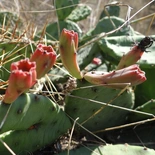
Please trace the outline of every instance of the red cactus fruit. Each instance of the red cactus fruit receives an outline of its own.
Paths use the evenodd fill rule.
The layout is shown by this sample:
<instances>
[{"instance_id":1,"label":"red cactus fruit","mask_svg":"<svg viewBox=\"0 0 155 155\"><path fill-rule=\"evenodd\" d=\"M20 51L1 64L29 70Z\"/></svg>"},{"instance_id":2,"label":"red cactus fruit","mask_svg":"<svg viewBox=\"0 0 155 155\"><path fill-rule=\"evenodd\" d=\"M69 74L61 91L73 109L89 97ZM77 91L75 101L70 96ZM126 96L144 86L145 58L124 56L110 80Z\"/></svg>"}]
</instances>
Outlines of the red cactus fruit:
<instances>
[{"instance_id":1,"label":"red cactus fruit","mask_svg":"<svg viewBox=\"0 0 155 155\"><path fill-rule=\"evenodd\" d=\"M139 60L140 60L140 59L144 52L142 52L140 48L137 47L139 46L134 46L127 54L123 55L123 56L120 61L117 67L117 70L120 69L127 67L134 64Z\"/></svg>"},{"instance_id":2,"label":"red cactus fruit","mask_svg":"<svg viewBox=\"0 0 155 155\"><path fill-rule=\"evenodd\" d=\"M16 100L16 98L24 92L26 91L33 86L36 82L36 63L34 62L30 62L28 58L27 59L21 60L17 62L12 63L11 66L11 73L9 78L8 87L5 93L5 95L3 101L4 103L8 103L9 104Z\"/></svg>"},{"instance_id":3,"label":"red cactus fruit","mask_svg":"<svg viewBox=\"0 0 155 155\"><path fill-rule=\"evenodd\" d=\"M124 88L127 84L130 84L130 86L135 86L142 83L146 80L145 73L145 72L140 69L138 65L134 64L135 65L132 65L123 69L113 71L109 72L93 71L89 72L84 75L84 79L93 84L99 85L103 85L104 86L113 88L120 89Z\"/></svg>"},{"instance_id":4,"label":"red cactus fruit","mask_svg":"<svg viewBox=\"0 0 155 155\"><path fill-rule=\"evenodd\" d=\"M31 62L34 62L32 61L36 62L37 80L38 79L42 77L52 68L56 61L56 53L52 47L53 46L48 46L41 44L40 43L37 47L37 48L33 54L30 59Z\"/></svg>"},{"instance_id":5,"label":"red cactus fruit","mask_svg":"<svg viewBox=\"0 0 155 155\"><path fill-rule=\"evenodd\" d=\"M80 70L79 66L77 62L77 52L76 54L78 47L78 33L69 30L63 29L61 35L60 34L59 46L59 50L62 62L64 66L72 76L78 79L82 79L83 77L83 76Z\"/></svg>"},{"instance_id":6,"label":"red cactus fruit","mask_svg":"<svg viewBox=\"0 0 155 155\"><path fill-rule=\"evenodd\" d=\"M117 67L117 70L120 69L127 67L134 64L140 59L144 52L147 52L146 49L152 46L154 39L149 37L146 37L144 38L136 45L125 55L122 58L119 63Z\"/></svg>"},{"instance_id":7,"label":"red cactus fruit","mask_svg":"<svg viewBox=\"0 0 155 155\"><path fill-rule=\"evenodd\" d=\"M94 59L93 57L92 63L96 65L100 65L102 62L103 61L99 58L95 57Z\"/></svg>"}]
</instances>

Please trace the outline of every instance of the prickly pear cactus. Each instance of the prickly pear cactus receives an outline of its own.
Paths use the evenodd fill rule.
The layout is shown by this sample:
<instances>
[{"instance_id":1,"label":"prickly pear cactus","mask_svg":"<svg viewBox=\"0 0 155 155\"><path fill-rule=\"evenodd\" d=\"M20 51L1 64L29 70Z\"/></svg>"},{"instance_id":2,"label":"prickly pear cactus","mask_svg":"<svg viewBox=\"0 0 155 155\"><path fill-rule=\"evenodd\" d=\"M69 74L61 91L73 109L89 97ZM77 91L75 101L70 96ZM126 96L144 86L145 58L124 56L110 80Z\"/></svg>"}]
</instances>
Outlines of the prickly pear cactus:
<instances>
[{"instance_id":1,"label":"prickly pear cactus","mask_svg":"<svg viewBox=\"0 0 155 155\"><path fill-rule=\"evenodd\" d=\"M144 120L150 118L154 118L155 113L154 110L155 106L154 108L155 104L155 100L153 99L150 100L142 105L135 108L135 110L146 113L151 114L149 115L144 115L136 113L134 113L129 116L129 120L132 122L135 121L139 121Z\"/></svg>"},{"instance_id":2,"label":"prickly pear cactus","mask_svg":"<svg viewBox=\"0 0 155 155\"><path fill-rule=\"evenodd\" d=\"M105 17L100 20L97 24L96 27L90 30L85 34L82 36L81 43L82 44L94 38L95 35L98 35L102 33L107 33L113 30L115 26L116 27L117 27L121 25L125 22L124 20L118 17L112 16L110 18L113 22L115 24L113 25L109 19L109 18L110 17ZM117 31L109 35L112 36L125 36L129 34L134 35L135 33L135 32L132 27L128 28L124 27L119 31Z\"/></svg>"},{"instance_id":3,"label":"prickly pear cactus","mask_svg":"<svg viewBox=\"0 0 155 155\"><path fill-rule=\"evenodd\" d=\"M147 123L143 123L146 121L142 120L144 121L138 122L137 120L136 127L134 125L121 128L117 130L110 130L103 133L105 138L108 143L118 144L122 144L127 143L131 145L136 144L134 145L144 146L145 144L145 147L154 149L155 133L154 135L155 125L154 121L151 121Z\"/></svg>"},{"instance_id":4,"label":"prickly pear cactus","mask_svg":"<svg viewBox=\"0 0 155 155\"><path fill-rule=\"evenodd\" d=\"M59 40L60 32L65 28L69 30L73 30L77 32L80 38L82 35L82 30L78 24L75 22L77 22L86 18L90 15L91 11L91 8L86 5L78 5L79 1L80 0L66 1L68 2L61 0L60 1L56 1L55 4L57 16L59 20L59 22L49 23L46 28L46 33L50 35L47 35L47 38L51 40Z\"/></svg>"},{"instance_id":5,"label":"prickly pear cactus","mask_svg":"<svg viewBox=\"0 0 155 155\"><path fill-rule=\"evenodd\" d=\"M48 145L56 142L60 136L64 137L67 132L73 129L80 135L89 139L88 132L92 135L101 132L99 139L106 137L109 142L119 144L120 129L117 134L113 136L112 140L105 135L102 131L106 129L120 125L127 125L128 123L151 117L139 117L137 114L139 110L142 113L148 112L154 114L152 111L153 105L150 99L154 99L154 77L152 73L154 70L154 53L150 52L146 53L139 62L140 66L147 73L147 77L151 82L145 83L135 88L128 87L118 90L100 85L95 85L88 83L85 75L90 71L102 71L103 75L103 71L115 73L116 67L125 52L128 52L132 45L132 40L138 42L145 37L139 34L129 25L115 31L113 30L118 28L126 21L118 16L120 12L120 6L115 4L120 4L115 2L111 5L106 5L106 10L108 14L103 11L97 24L91 29L84 34L78 21L85 19L89 16L92 10L87 5L79 5L79 0L66 1L62 0L58 0L53 3L56 11L57 22L47 23L46 29L44 26L44 32L40 32L31 38L30 40L24 36L27 31L20 33L17 27L11 30L7 29L10 18L4 17L7 21L6 23L0 22L7 31L2 33L3 38L0 45L0 90L2 99L9 83L8 78L10 74L10 67L11 63L29 57L34 52L33 48L35 48L38 43L42 42L47 45L54 43L59 46L59 52L57 47L56 52L57 63L45 76L45 83L42 88L38 91L32 87L21 95L11 104L7 104L2 101L0 103L0 139L2 143L0 143L0 154L9 155L12 151L16 154L27 154L46 147ZM70 154L88 154L101 153L123 155L134 154L136 155L141 154L150 155L155 154L153 150L137 146L123 145L109 145L105 146L96 146L90 147L91 151L84 148L70 151ZM70 41L72 56L67 64L70 53L66 54L64 50L67 45L67 49L70 44L66 44L62 47L59 41L60 35L64 28L71 32L71 34L77 33L79 38L76 37L76 41L71 37ZM70 73L75 71L73 66L76 66L77 71L81 74L80 78ZM152 39L150 44L147 48L152 51L154 47ZM125 136L123 143L131 140L130 136ZM152 140L154 140L154 132L151 132ZM139 135L146 134L143 130ZM59 54L65 56L60 59ZM150 142L146 137L145 142ZM62 86L59 91L58 85ZM106 38L102 36L107 33ZM77 65L72 65L75 61ZM144 76L145 72L141 71ZM62 100L63 104L59 105ZM71 138L71 134L67 135ZM65 68L72 68L70 70ZM74 122L76 124L74 129ZM9 145L7 148L5 144ZM63 52L60 51L61 47ZM20 94L19 90L16 91Z\"/></svg>"},{"instance_id":6,"label":"prickly pear cactus","mask_svg":"<svg viewBox=\"0 0 155 155\"><path fill-rule=\"evenodd\" d=\"M143 70L145 71L147 77L147 81L138 87L135 92L136 94L136 107L141 106L146 103L150 101L151 100L153 101L155 98L154 88L155 86L154 81L155 75L151 73L154 72L155 69L153 60L155 57L154 53L152 52L148 52L150 53L146 53L145 60L146 58L146 61L142 61L144 62L143 65L145 65ZM150 59L153 61L147 60L147 58ZM146 57L148 56L146 55L150 55L151 56ZM151 57L152 54L152 59Z\"/></svg>"},{"instance_id":7,"label":"prickly pear cactus","mask_svg":"<svg viewBox=\"0 0 155 155\"><path fill-rule=\"evenodd\" d=\"M29 152L32 152L49 144L50 143L52 143L68 130L71 126L71 124L68 118L60 107L52 101L46 97L41 95L25 94L23 94L14 102L10 105L4 104L6 103L1 102L0 107L0 119L1 125L0 134L1 132L0 138L17 154ZM0 154L10 154L9 152L1 142L0 145Z\"/></svg>"},{"instance_id":8,"label":"prickly pear cactus","mask_svg":"<svg viewBox=\"0 0 155 155\"><path fill-rule=\"evenodd\" d=\"M86 128L90 130L91 131L95 131L100 130L117 125L119 125L125 122L126 118L125 118L129 112L128 110L124 110L119 107L131 109L133 107L134 103L134 94L133 94L131 89L130 89L126 91L120 96L117 95L121 92L118 90L107 88L100 86L90 86L90 84L83 80L84 81L78 81L78 85L77 90L74 90L71 94L66 97L66 112L70 117L74 119L79 118L78 122Z\"/></svg>"},{"instance_id":9,"label":"prickly pear cactus","mask_svg":"<svg viewBox=\"0 0 155 155\"><path fill-rule=\"evenodd\" d=\"M85 5L79 5L76 9L72 11L72 13L66 18L69 20L76 22L84 19L91 14L91 10L92 10L89 6Z\"/></svg>"}]
</instances>

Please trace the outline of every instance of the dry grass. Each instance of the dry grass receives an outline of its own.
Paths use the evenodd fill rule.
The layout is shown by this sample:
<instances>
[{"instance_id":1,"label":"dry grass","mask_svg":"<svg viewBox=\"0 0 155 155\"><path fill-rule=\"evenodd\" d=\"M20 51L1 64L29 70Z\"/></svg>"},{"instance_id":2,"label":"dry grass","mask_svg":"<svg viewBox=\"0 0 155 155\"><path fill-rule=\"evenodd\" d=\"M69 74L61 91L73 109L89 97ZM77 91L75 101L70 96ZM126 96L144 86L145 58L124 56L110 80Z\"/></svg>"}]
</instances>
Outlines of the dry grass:
<instances>
[{"instance_id":1,"label":"dry grass","mask_svg":"<svg viewBox=\"0 0 155 155\"><path fill-rule=\"evenodd\" d=\"M54 0L46 0L42 1L40 0L36 1L32 0L13 0L15 1L9 0L3 0L0 2L1 10L5 10L13 12L19 15L20 18L22 18L24 27L25 26L30 25L34 28L38 27L38 30L42 28L45 24L46 23L50 23L56 21L57 19L54 6ZM90 17L80 23L81 29L85 32L89 29L94 27L98 21L99 16L105 5L109 3L109 0L81 0L80 3L84 3L92 8L92 13ZM133 14L150 1L148 0L135 0L137 1L126 0L126 1L122 3L130 5L133 8L131 12L131 16ZM151 21L151 17L150 19L143 20L139 23L133 23L132 26L138 31L146 35L148 34L145 34L148 28ZM133 18L136 19L141 18L152 13L154 13L155 4L152 4L146 8L141 12ZM121 17L125 19L127 12L127 8L125 7L121 7L121 11L120 16ZM154 26L153 24L151 28L149 31L149 35L154 33Z\"/></svg>"}]
</instances>

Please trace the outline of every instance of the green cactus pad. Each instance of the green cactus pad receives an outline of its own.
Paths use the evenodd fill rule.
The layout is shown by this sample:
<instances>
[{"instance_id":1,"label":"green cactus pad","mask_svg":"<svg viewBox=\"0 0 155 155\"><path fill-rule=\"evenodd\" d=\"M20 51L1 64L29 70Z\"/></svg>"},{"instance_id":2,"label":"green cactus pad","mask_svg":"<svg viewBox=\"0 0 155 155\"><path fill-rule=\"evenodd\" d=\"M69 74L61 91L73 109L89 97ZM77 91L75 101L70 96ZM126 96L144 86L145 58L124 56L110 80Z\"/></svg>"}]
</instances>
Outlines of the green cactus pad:
<instances>
[{"instance_id":1,"label":"green cactus pad","mask_svg":"<svg viewBox=\"0 0 155 155\"><path fill-rule=\"evenodd\" d=\"M60 0L56 0L55 3L56 10L57 14L59 20L62 21L66 19L66 17L70 16L69 15L75 8L79 2L79 0L71 0L73 1L67 0L68 1Z\"/></svg>"},{"instance_id":2,"label":"green cactus pad","mask_svg":"<svg viewBox=\"0 0 155 155\"><path fill-rule=\"evenodd\" d=\"M109 32L115 29L108 17L104 17L106 18L101 19L96 26L94 30L92 30L91 34L94 35L99 34L103 32ZM135 32L133 31L132 27L128 27L130 28L123 27L120 31L117 31L110 36L117 36L126 35L130 33L131 34ZM118 27L124 23L125 21L123 19L116 17L112 16L110 19L112 20L116 27Z\"/></svg>"},{"instance_id":3,"label":"green cactus pad","mask_svg":"<svg viewBox=\"0 0 155 155\"><path fill-rule=\"evenodd\" d=\"M80 5L76 7L75 10L73 10L71 14L67 17L67 20L70 20L76 22L84 19L88 17L86 16L89 16L91 14L91 10L92 10L89 6L85 5Z\"/></svg>"},{"instance_id":4,"label":"green cactus pad","mask_svg":"<svg viewBox=\"0 0 155 155\"><path fill-rule=\"evenodd\" d=\"M105 17L100 20L96 26L96 27L88 31L82 38L83 39L82 43L88 42L87 41L95 38L95 36L105 32L106 33L112 31L117 28L123 24L124 24L125 21L123 19L113 16L109 19L109 17ZM108 36L115 36L130 35L128 34L132 35L135 34L135 33L132 27L124 27L118 31L116 31ZM112 20L115 25L115 27L110 20L110 19Z\"/></svg>"},{"instance_id":5,"label":"green cactus pad","mask_svg":"<svg viewBox=\"0 0 155 155\"><path fill-rule=\"evenodd\" d=\"M155 144L154 146L155 138L155 123L154 121L150 122L147 122L143 121L138 123L138 122L134 125L122 128L115 130L114 130L103 132L102 133L104 137L108 143L118 144L122 144L127 143L131 145L135 145L142 146L149 148L151 148L155 149Z\"/></svg>"},{"instance_id":6,"label":"green cactus pad","mask_svg":"<svg viewBox=\"0 0 155 155\"><path fill-rule=\"evenodd\" d=\"M137 106L135 107L140 106L149 101L152 99L155 99L155 95L154 91L155 85L154 78L155 80L155 74L153 74L154 70L155 70L154 66L150 65L150 68L143 68L143 71L145 71L147 80L142 84L137 87L135 91L136 99L135 106Z\"/></svg>"},{"instance_id":7,"label":"green cactus pad","mask_svg":"<svg viewBox=\"0 0 155 155\"><path fill-rule=\"evenodd\" d=\"M151 99L151 100L142 105L137 107L135 110L150 114L150 115L147 115L143 114L144 115L136 113L131 113L131 115L129 115L129 120L132 122L143 120L150 118L152 118L153 116L154 114L155 116L155 110L154 112L155 106L155 99ZM152 114L152 117L150 116Z\"/></svg>"},{"instance_id":8,"label":"green cactus pad","mask_svg":"<svg viewBox=\"0 0 155 155\"><path fill-rule=\"evenodd\" d=\"M57 105L52 101L46 97L41 95L25 94L23 94L15 101L11 104L9 105L2 102L1 101L0 108L0 122L2 122L4 117L5 117L7 112L8 112L6 119L2 127L1 128L0 133L2 133L11 130L25 130L32 126L32 125L40 123L48 123L50 120L52 116L53 118L58 112L63 113L59 106ZM51 117L48 117L50 116L51 114ZM31 120L30 118L31 116Z\"/></svg>"},{"instance_id":9,"label":"green cactus pad","mask_svg":"<svg viewBox=\"0 0 155 155\"><path fill-rule=\"evenodd\" d=\"M41 95L25 94L23 94L14 102L10 105L1 102L0 107L0 119L1 127L0 134L1 132L0 138L9 145L12 150L16 153L19 153L23 151L34 151L45 146L46 145L52 143L63 134L67 132L67 131L71 126L71 124L68 118L59 106L46 97ZM6 148L4 147L2 143L0 143L0 154L4 154L8 152Z\"/></svg>"},{"instance_id":10,"label":"green cactus pad","mask_svg":"<svg viewBox=\"0 0 155 155\"><path fill-rule=\"evenodd\" d=\"M72 155L154 155L155 153L155 151L152 149L142 147L138 146L129 145L127 144L123 145L119 144L121 145L114 145L98 146L89 146L83 147L69 151L69 154ZM58 155L67 155L67 152L63 152Z\"/></svg>"},{"instance_id":11,"label":"green cactus pad","mask_svg":"<svg viewBox=\"0 0 155 155\"><path fill-rule=\"evenodd\" d=\"M114 100L111 104L116 106L129 108L129 109L133 107L134 99L132 91L130 89L118 97L117 97L117 96L120 91L121 90L117 90L103 87L104 86L93 86L83 80L84 81L78 81L78 85L77 90L75 90L70 94L73 96L70 96L66 97L66 105L65 110L66 112L71 118L75 119L79 117L79 118L78 122L91 131L94 131L103 129L117 125L123 124L125 122L125 118L129 112L122 109L118 109L113 107L111 107L97 103L98 100L101 103L107 103L116 97L118 98ZM95 114L101 107L104 109L97 114ZM94 113L95 115L92 119L91 117ZM90 100L95 100L91 102Z\"/></svg>"}]
</instances>

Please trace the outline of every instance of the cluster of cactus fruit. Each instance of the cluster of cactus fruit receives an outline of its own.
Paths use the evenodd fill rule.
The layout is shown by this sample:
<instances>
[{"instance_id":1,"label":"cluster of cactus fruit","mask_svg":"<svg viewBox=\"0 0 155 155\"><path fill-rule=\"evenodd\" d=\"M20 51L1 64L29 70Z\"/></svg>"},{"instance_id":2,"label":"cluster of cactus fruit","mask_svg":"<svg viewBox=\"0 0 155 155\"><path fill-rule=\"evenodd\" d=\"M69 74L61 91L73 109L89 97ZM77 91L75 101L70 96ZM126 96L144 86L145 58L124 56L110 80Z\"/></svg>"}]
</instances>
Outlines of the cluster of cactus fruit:
<instances>
[{"instance_id":1,"label":"cluster of cactus fruit","mask_svg":"<svg viewBox=\"0 0 155 155\"><path fill-rule=\"evenodd\" d=\"M133 127L122 129L121 126L150 118L152 125L154 118L152 109L154 109L154 78L152 74L155 68L155 63L153 59L155 56L153 52L146 52L147 47L151 51L155 48L150 37L145 37L136 33L132 27L127 28L125 27L107 37L98 40L89 44L93 37L103 32L108 32L114 30L113 23L117 27L125 22L124 20L115 16L119 14L119 6L112 6L108 8L110 18L106 17L103 10L100 20L96 26L84 35L82 35L82 31L76 22L86 18L91 13L91 9L84 5L78 5L79 0L74 0L74 5L69 1L60 0L55 2L60 29L55 29L56 23L48 24L46 31L59 40L57 49L51 43L58 41L51 41L43 43L38 43L37 39L32 42L24 42L20 36L18 39L12 37L11 41L6 39L6 33L2 34L4 37L0 44L0 62L1 66L0 71L0 90L1 94L0 111L0 154L6 155L13 154L28 154L53 144L61 137L65 136L72 128L79 137L85 137L100 142L90 147L88 146L70 151L70 154L111 154L127 155L131 154L152 155L155 153L153 149L145 148L147 147L154 148L148 144L155 141L154 131L151 129L148 136L148 131L143 130L143 126L137 129L146 147L128 145L124 143L138 143L136 138L133 142L132 137L138 136L132 133ZM132 44L132 38L139 43L131 48ZM112 130L116 126L120 126L122 132L118 129ZM148 130L150 123L144 127ZM133 38L125 36L129 33ZM65 151L59 154L69 154ZM136 64L139 59L140 66ZM107 143L113 143L113 146ZM123 144L115 145L122 142ZM64 9L60 9L63 5ZM113 13L113 10L118 12ZM136 128L133 132L136 133ZM59 37L59 30L61 33Z\"/></svg>"}]
</instances>

